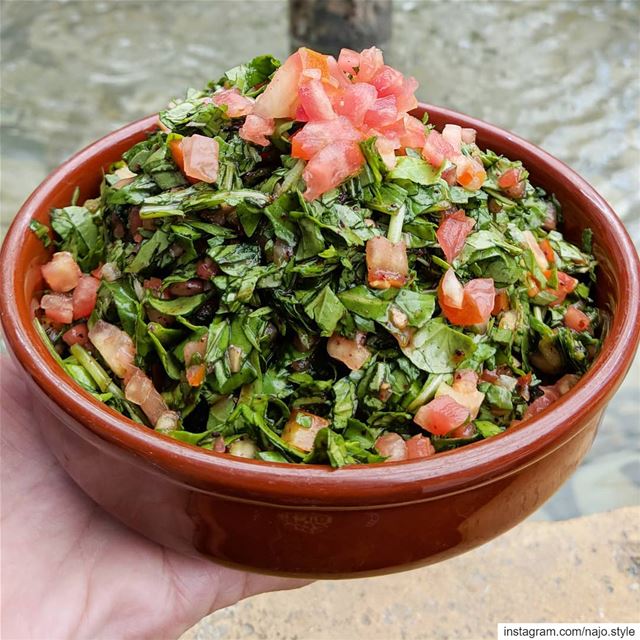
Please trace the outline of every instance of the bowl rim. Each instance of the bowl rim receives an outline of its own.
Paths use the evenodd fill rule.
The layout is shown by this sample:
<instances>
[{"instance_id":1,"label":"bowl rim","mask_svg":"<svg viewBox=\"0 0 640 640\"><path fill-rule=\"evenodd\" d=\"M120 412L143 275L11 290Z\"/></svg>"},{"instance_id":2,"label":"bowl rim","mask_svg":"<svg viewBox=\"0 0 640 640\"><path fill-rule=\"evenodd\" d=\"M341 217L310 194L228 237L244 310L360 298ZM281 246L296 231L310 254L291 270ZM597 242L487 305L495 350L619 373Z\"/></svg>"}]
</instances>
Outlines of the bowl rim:
<instances>
[{"instance_id":1,"label":"bowl rim","mask_svg":"<svg viewBox=\"0 0 640 640\"><path fill-rule=\"evenodd\" d=\"M8 230L0 254L0 316L9 349L35 383L59 408L103 441L128 452L178 482L204 491L255 502L315 507L342 507L393 506L430 499L480 486L508 475L548 454L581 431L589 417L602 409L617 389L630 366L640 337L640 261L625 227L607 202L582 178L562 162L526 140L486 122L445 108L420 102L419 110L479 131L479 137L504 140L536 160L539 165L573 183L576 195L585 199L608 228L609 244L616 240L616 253L612 257L616 275L626 263L625 294L619 296L618 308L596 361L571 392L534 418L498 436L425 459L338 468L316 465L305 466L241 459L211 452L172 439L130 420L99 402L65 376L41 343L25 313L16 308L22 282L14 268L33 213L44 206L56 188L89 160L108 153L111 148L156 127L157 114L142 118L100 138L77 153L48 175L20 208Z\"/></svg>"}]
</instances>

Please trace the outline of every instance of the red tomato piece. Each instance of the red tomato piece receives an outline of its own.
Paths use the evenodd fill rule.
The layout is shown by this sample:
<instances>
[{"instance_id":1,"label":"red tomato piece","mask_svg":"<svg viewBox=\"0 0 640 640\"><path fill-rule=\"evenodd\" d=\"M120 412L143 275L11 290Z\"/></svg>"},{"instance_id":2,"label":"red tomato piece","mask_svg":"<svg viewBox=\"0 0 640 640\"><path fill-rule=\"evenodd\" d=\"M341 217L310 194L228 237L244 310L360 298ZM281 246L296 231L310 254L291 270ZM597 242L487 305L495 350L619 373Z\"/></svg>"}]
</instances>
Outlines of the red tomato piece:
<instances>
[{"instance_id":1,"label":"red tomato piece","mask_svg":"<svg viewBox=\"0 0 640 640\"><path fill-rule=\"evenodd\" d=\"M321 429L329 426L330 422L324 418L308 412L298 409L294 409L285 425L282 435L282 439L286 442L304 451L310 451L313 447L316 435Z\"/></svg>"},{"instance_id":2,"label":"red tomato piece","mask_svg":"<svg viewBox=\"0 0 640 640\"><path fill-rule=\"evenodd\" d=\"M71 253L67 252L55 252L50 261L41 267L42 274L50 289L58 293L65 293L70 291L77 285L82 273Z\"/></svg>"},{"instance_id":3,"label":"red tomato piece","mask_svg":"<svg viewBox=\"0 0 640 640\"><path fill-rule=\"evenodd\" d=\"M441 134L436 131L431 131L426 138L422 153L423 157L433 166L439 168L443 163L445 159L454 160L457 156L456 151L447 140L444 139Z\"/></svg>"},{"instance_id":4,"label":"red tomato piece","mask_svg":"<svg viewBox=\"0 0 640 640\"><path fill-rule=\"evenodd\" d=\"M366 341L366 334L357 331L353 339L347 338L336 333L329 338L327 344L327 352L329 356L344 363L350 370L360 370L369 358L371 354L365 343Z\"/></svg>"},{"instance_id":5,"label":"red tomato piece","mask_svg":"<svg viewBox=\"0 0 640 640\"><path fill-rule=\"evenodd\" d=\"M475 279L468 282L464 287L462 307L453 306L457 300L452 300L447 294L443 287L444 277L438 288L438 300L444 315L450 323L460 326L468 326L487 322L494 307L495 301L495 291L493 279Z\"/></svg>"},{"instance_id":6,"label":"red tomato piece","mask_svg":"<svg viewBox=\"0 0 640 640\"><path fill-rule=\"evenodd\" d=\"M371 47L362 51L359 55L359 59L358 70L356 78L358 82L371 82L378 71L383 67L384 63L382 51L375 47Z\"/></svg>"},{"instance_id":7,"label":"red tomato piece","mask_svg":"<svg viewBox=\"0 0 640 640\"><path fill-rule=\"evenodd\" d=\"M523 416L523 419L527 419L532 417L543 411L560 397L559 393L552 387L540 387L543 391L543 395L534 400L527 408Z\"/></svg>"},{"instance_id":8,"label":"red tomato piece","mask_svg":"<svg viewBox=\"0 0 640 640\"><path fill-rule=\"evenodd\" d=\"M402 91L404 78L403 74L396 69L387 65L383 65L377 72L371 80L371 84L376 88L378 97L383 97L391 95L397 96Z\"/></svg>"},{"instance_id":9,"label":"red tomato piece","mask_svg":"<svg viewBox=\"0 0 640 640\"><path fill-rule=\"evenodd\" d=\"M408 262L405 242L394 243L382 236L377 236L367 241L366 248L366 261L368 273L368 283L370 287L378 289L400 288L406 284L408 273Z\"/></svg>"},{"instance_id":10,"label":"red tomato piece","mask_svg":"<svg viewBox=\"0 0 640 640\"><path fill-rule=\"evenodd\" d=\"M516 168L511 168L501 174L497 181L498 186L503 189L515 186L520 180L520 169Z\"/></svg>"},{"instance_id":11,"label":"red tomato piece","mask_svg":"<svg viewBox=\"0 0 640 640\"><path fill-rule=\"evenodd\" d=\"M395 122L380 129L383 135L389 138L397 139L400 147L407 148L422 149L426 142L425 128L422 122L416 118L404 112Z\"/></svg>"},{"instance_id":12,"label":"red tomato piece","mask_svg":"<svg viewBox=\"0 0 640 640\"><path fill-rule=\"evenodd\" d=\"M273 118L265 118L256 114L249 114L246 118L244 123L239 131L240 138L260 146L269 146L270 140L266 137L273 134L275 130L275 122Z\"/></svg>"},{"instance_id":13,"label":"red tomato piece","mask_svg":"<svg viewBox=\"0 0 640 640\"><path fill-rule=\"evenodd\" d=\"M442 137L448 142L457 153L459 153L461 149L462 143L462 129L459 125L451 124L446 124L443 129L442 133Z\"/></svg>"},{"instance_id":14,"label":"red tomato piece","mask_svg":"<svg viewBox=\"0 0 640 640\"><path fill-rule=\"evenodd\" d=\"M184 160L184 172L187 177L197 181L208 183L213 183L217 180L218 166L219 146L217 140L197 134L191 136L185 137L180 141Z\"/></svg>"},{"instance_id":15,"label":"red tomato piece","mask_svg":"<svg viewBox=\"0 0 640 640\"><path fill-rule=\"evenodd\" d=\"M223 89L214 93L211 99L217 106L226 105L227 109L227 115L232 118L242 117L251 113L255 102L252 98L242 95L238 89L235 87L231 89Z\"/></svg>"},{"instance_id":16,"label":"red tomato piece","mask_svg":"<svg viewBox=\"0 0 640 640\"><path fill-rule=\"evenodd\" d=\"M355 74L356 70L360 65L360 54L353 50L345 48L342 48L340 52L337 63L339 67L343 72L351 75Z\"/></svg>"},{"instance_id":17,"label":"red tomato piece","mask_svg":"<svg viewBox=\"0 0 640 640\"><path fill-rule=\"evenodd\" d=\"M274 118L293 118L298 104L298 88L300 77L303 67L300 53L296 52L287 59L282 66L278 68L268 84L264 92L257 98L254 106L253 115L259 116L268 121Z\"/></svg>"},{"instance_id":18,"label":"red tomato piece","mask_svg":"<svg viewBox=\"0 0 640 640\"><path fill-rule=\"evenodd\" d=\"M472 128L462 128L461 133L462 142L465 144L471 144L475 143L476 139L477 131Z\"/></svg>"},{"instance_id":19,"label":"red tomato piece","mask_svg":"<svg viewBox=\"0 0 640 640\"><path fill-rule=\"evenodd\" d=\"M556 297L556 300L548 306L555 306L563 302L568 294L572 292L576 287L578 283L578 280L561 271L557 271L558 285L557 290L548 288L545 290L552 294ZM550 271L544 274L546 275L550 275Z\"/></svg>"},{"instance_id":20,"label":"red tomato piece","mask_svg":"<svg viewBox=\"0 0 640 640\"><path fill-rule=\"evenodd\" d=\"M45 312L46 317L51 320L63 324L68 324L72 322L73 318L73 304L71 294L53 293L51 294L45 294L40 301L40 306Z\"/></svg>"},{"instance_id":21,"label":"red tomato piece","mask_svg":"<svg viewBox=\"0 0 640 640\"><path fill-rule=\"evenodd\" d=\"M588 316L574 306L569 306L564 317L564 322L567 327L575 331L580 332L588 330L590 325L590 320Z\"/></svg>"},{"instance_id":22,"label":"red tomato piece","mask_svg":"<svg viewBox=\"0 0 640 640\"><path fill-rule=\"evenodd\" d=\"M300 104L307 118L312 121L323 120L330 120L336 117L336 114L322 82L316 79L311 79L301 84L299 91Z\"/></svg>"},{"instance_id":23,"label":"red tomato piece","mask_svg":"<svg viewBox=\"0 0 640 640\"><path fill-rule=\"evenodd\" d=\"M88 328L86 323L78 323L65 332L62 336L63 341L70 346L77 344L86 345L88 342Z\"/></svg>"},{"instance_id":24,"label":"red tomato piece","mask_svg":"<svg viewBox=\"0 0 640 640\"><path fill-rule=\"evenodd\" d=\"M329 65L329 56L304 47L303 47L298 50L303 71L315 70L319 72L319 79L326 83L332 80Z\"/></svg>"},{"instance_id":25,"label":"red tomato piece","mask_svg":"<svg viewBox=\"0 0 640 640\"><path fill-rule=\"evenodd\" d=\"M453 269L448 269L443 277L440 285L443 299L448 307L458 309L462 309L464 302L464 288L457 278Z\"/></svg>"},{"instance_id":26,"label":"red tomato piece","mask_svg":"<svg viewBox=\"0 0 640 640\"><path fill-rule=\"evenodd\" d=\"M97 292L100 286L100 280L88 275L83 275L79 281L72 294L73 312L73 319L85 318L91 314L95 306L97 297Z\"/></svg>"},{"instance_id":27,"label":"red tomato piece","mask_svg":"<svg viewBox=\"0 0 640 640\"><path fill-rule=\"evenodd\" d=\"M291 138L291 153L292 157L309 160L328 145L335 143L349 143L358 142L363 139L363 134L355 128L349 119L343 116L339 116L333 120L326 122L309 122Z\"/></svg>"},{"instance_id":28,"label":"red tomato piece","mask_svg":"<svg viewBox=\"0 0 640 640\"><path fill-rule=\"evenodd\" d=\"M364 123L370 127L377 128L381 128L394 123L398 120L398 113L396 96L388 96L376 99L373 107L366 112L364 119Z\"/></svg>"},{"instance_id":29,"label":"red tomato piece","mask_svg":"<svg viewBox=\"0 0 640 640\"><path fill-rule=\"evenodd\" d=\"M498 289L496 293L492 315L496 316L503 311L510 309L510 302L509 297L505 289Z\"/></svg>"},{"instance_id":30,"label":"red tomato piece","mask_svg":"<svg viewBox=\"0 0 640 640\"><path fill-rule=\"evenodd\" d=\"M304 169L302 176L307 187L303 195L307 201L313 200L325 192L338 186L347 178L359 172L365 161L358 144L354 142L336 142L325 147L313 156Z\"/></svg>"},{"instance_id":31,"label":"red tomato piece","mask_svg":"<svg viewBox=\"0 0 640 640\"><path fill-rule=\"evenodd\" d=\"M456 176L458 183L466 189L474 191L481 188L486 178L486 171L480 162L474 158L470 158L462 155L455 160L456 168Z\"/></svg>"},{"instance_id":32,"label":"red tomato piece","mask_svg":"<svg viewBox=\"0 0 640 640\"><path fill-rule=\"evenodd\" d=\"M385 433L377 439L374 446L380 455L386 458L385 462L393 462L405 460L407 459L407 445L403 438L398 433Z\"/></svg>"},{"instance_id":33,"label":"red tomato piece","mask_svg":"<svg viewBox=\"0 0 640 640\"><path fill-rule=\"evenodd\" d=\"M547 261L547 262L551 264L555 262L555 255L553 249L549 240L545 238L541 241L538 244L544 255Z\"/></svg>"},{"instance_id":34,"label":"red tomato piece","mask_svg":"<svg viewBox=\"0 0 640 640\"><path fill-rule=\"evenodd\" d=\"M350 120L356 128L363 125L365 115L369 109L371 109L376 101L377 97L376 89L372 85L365 83L358 83L356 84L350 84L339 96L335 105L335 111L340 115L344 116Z\"/></svg>"},{"instance_id":35,"label":"red tomato piece","mask_svg":"<svg viewBox=\"0 0 640 640\"><path fill-rule=\"evenodd\" d=\"M467 422L470 416L469 410L448 396L444 395L436 398L420 408L414 417L414 421L425 430L435 435L444 436Z\"/></svg>"},{"instance_id":36,"label":"red tomato piece","mask_svg":"<svg viewBox=\"0 0 640 640\"><path fill-rule=\"evenodd\" d=\"M435 454L435 449L432 444L430 438L420 435L416 435L406 441L407 459L413 459L422 458L431 456Z\"/></svg>"},{"instance_id":37,"label":"red tomato piece","mask_svg":"<svg viewBox=\"0 0 640 640\"><path fill-rule=\"evenodd\" d=\"M436 233L439 244L445 255L447 262L451 263L464 247L467 237L475 225L475 221L465 215L464 211L460 209L454 213L444 216L440 224Z\"/></svg>"},{"instance_id":38,"label":"red tomato piece","mask_svg":"<svg viewBox=\"0 0 640 640\"><path fill-rule=\"evenodd\" d=\"M132 373L134 368L134 360L136 352L133 342L127 333L115 326L102 320L98 320L89 331L89 338L111 370L120 378L124 378Z\"/></svg>"}]
</instances>

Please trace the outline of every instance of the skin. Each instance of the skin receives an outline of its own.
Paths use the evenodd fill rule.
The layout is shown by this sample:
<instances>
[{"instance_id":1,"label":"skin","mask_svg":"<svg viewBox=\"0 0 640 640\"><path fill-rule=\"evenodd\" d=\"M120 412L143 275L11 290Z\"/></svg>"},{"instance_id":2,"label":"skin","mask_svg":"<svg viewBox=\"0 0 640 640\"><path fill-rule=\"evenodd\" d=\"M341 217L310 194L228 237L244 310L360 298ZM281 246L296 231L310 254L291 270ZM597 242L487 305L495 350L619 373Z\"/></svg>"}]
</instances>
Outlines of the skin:
<instances>
[{"instance_id":1,"label":"skin","mask_svg":"<svg viewBox=\"0 0 640 640\"><path fill-rule=\"evenodd\" d=\"M1 637L16 639L26 638L175 638L207 614L258 593L303 586L305 581L264 576L222 567L205 560L186 557L147 540L110 517L71 481L38 435L38 423L55 419L50 414L36 413L23 377L6 357L0 360L0 413L1 465L0 477L1 567Z\"/></svg>"}]
</instances>

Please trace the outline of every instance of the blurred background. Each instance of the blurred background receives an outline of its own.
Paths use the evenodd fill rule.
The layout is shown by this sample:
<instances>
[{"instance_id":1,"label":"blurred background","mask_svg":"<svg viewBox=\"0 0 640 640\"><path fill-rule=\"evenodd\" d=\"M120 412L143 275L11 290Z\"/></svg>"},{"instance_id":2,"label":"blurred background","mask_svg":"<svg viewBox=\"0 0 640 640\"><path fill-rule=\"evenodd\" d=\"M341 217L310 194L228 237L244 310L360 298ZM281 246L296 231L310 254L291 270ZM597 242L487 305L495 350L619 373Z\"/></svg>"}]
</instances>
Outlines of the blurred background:
<instances>
[{"instance_id":1,"label":"blurred background","mask_svg":"<svg viewBox=\"0 0 640 640\"><path fill-rule=\"evenodd\" d=\"M171 97L220 77L225 70L262 52L285 58L293 45L308 44L329 52L342 41L357 49L379 43L388 62L421 82L416 95L424 101L453 108L509 129L541 146L574 168L600 191L625 222L636 243L640 246L640 4L636 1L473 2L392 0L290 0L269 0L77 1L3 0L1 26L1 230L3 234L19 206L49 172L72 153L115 128L162 108ZM640 363L639 359L608 410L593 449L572 480L533 517L540 519L562 519L640 503Z\"/></svg>"}]
</instances>

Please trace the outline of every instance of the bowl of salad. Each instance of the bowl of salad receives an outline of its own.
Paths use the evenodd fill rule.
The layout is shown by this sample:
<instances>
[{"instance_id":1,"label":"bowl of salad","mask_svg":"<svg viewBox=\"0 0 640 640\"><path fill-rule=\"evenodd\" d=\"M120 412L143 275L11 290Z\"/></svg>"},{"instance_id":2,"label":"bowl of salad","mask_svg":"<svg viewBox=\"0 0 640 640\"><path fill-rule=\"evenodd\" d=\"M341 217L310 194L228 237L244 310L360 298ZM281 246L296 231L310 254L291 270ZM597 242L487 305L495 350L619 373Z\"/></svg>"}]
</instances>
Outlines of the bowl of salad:
<instances>
[{"instance_id":1,"label":"bowl of salad","mask_svg":"<svg viewBox=\"0 0 640 640\"><path fill-rule=\"evenodd\" d=\"M65 470L88 495L125 524L170 548L267 573L338 577L381 573L446 559L496 537L534 511L560 487L588 451L604 409L629 368L639 337L640 291L638 257L622 224L606 202L566 165L511 133L449 109L417 103L417 82L385 64L380 50L342 51L337 59L302 47L282 64L267 54L232 69L202 90L191 90L160 113L125 126L79 152L50 175L20 209L6 237L0 258L0 313L9 350L25 372L36 402L53 414L42 434Z\"/></svg>"}]
</instances>

